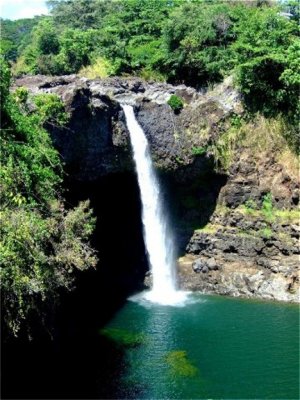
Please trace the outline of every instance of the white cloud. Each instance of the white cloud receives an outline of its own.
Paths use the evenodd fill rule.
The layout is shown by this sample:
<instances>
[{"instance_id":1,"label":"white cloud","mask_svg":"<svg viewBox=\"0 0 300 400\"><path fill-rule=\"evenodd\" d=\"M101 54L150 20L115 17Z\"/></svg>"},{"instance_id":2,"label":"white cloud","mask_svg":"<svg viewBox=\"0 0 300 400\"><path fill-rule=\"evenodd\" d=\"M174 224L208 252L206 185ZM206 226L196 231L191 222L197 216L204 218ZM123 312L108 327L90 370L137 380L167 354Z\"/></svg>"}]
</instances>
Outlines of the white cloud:
<instances>
[{"instance_id":1,"label":"white cloud","mask_svg":"<svg viewBox=\"0 0 300 400\"><path fill-rule=\"evenodd\" d=\"M47 14L48 14L48 11L46 7L26 7L17 11L13 19L30 18L36 15Z\"/></svg>"},{"instance_id":2,"label":"white cloud","mask_svg":"<svg viewBox=\"0 0 300 400\"><path fill-rule=\"evenodd\" d=\"M45 3L45 0L0 0L1 4L1 17L16 20L14 19L26 18L30 18L36 16L34 15L48 14L48 10Z\"/></svg>"}]
</instances>

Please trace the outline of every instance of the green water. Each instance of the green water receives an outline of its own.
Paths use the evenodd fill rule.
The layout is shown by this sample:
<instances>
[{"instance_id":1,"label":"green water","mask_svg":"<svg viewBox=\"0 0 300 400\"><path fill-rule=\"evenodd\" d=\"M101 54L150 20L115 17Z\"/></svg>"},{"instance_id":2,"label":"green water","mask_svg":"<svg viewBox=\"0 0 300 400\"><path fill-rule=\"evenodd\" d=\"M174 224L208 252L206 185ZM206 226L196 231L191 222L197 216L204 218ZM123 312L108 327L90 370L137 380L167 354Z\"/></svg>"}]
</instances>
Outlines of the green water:
<instances>
[{"instance_id":1,"label":"green water","mask_svg":"<svg viewBox=\"0 0 300 400\"><path fill-rule=\"evenodd\" d=\"M210 296L193 295L193 302L183 307L173 307L154 305L146 307L136 302L128 301L101 333L123 351L118 373L118 397L132 399L299 399L299 393L299 317L297 305L268 302L251 301Z\"/></svg>"}]
</instances>

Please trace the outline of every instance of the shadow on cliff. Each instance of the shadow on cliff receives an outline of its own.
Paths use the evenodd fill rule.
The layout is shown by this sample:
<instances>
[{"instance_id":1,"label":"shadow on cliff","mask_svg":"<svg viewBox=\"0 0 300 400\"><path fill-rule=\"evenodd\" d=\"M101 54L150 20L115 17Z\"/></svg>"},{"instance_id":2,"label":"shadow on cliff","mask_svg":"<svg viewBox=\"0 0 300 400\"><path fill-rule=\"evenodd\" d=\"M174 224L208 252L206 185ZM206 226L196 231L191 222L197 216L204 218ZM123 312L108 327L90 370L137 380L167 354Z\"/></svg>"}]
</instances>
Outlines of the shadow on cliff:
<instances>
[{"instance_id":1,"label":"shadow on cliff","mask_svg":"<svg viewBox=\"0 0 300 400\"><path fill-rule=\"evenodd\" d=\"M69 190L66 196L69 206L76 205L78 201L90 198L92 207L97 218L97 227L92 239L93 245L99 252L99 264L96 269L79 273L76 283L76 289L72 292L62 294L61 301L54 323L55 329L51 332L52 338L44 331L37 328L33 340L29 341L25 336L18 339L11 339L2 346L2 398L21 398L25 399L62 398L74 399L79 398L119 398L118 387L125 361L123 349L119 347L112 341L100 334L101 329L123 305L129 295L141 288L147 268L140 215L141 208L136 178L133 174L116 174L91 183L82 184L71 182L67 183Z\"/></svg>"},{"instance_id":2,"label":"shadow on cliff","mask_svg":"<svg viewBox=\"0 0 300 400\"><path fill-rule=\"evenodd\" d=\"M195 158L192 164L183 167L174 173L161 174L160 178L164 189L164 197L175 239L178 257L184 255L187 246L195 230L203 228L209 221L216 208L220 191L227 181L228 177L224 174L215 172L213 159L200 156Z\"/></svg>"},{"instance_id":3,"label":"shadow on cliff","mask_svg":"<svg viewBox=\"0 0 300 400\"><path fill-rule=\"evenodd\" d=\"M97 219L95 231L91 241L92 246L98 251L99 261L97 267L78 274L75 292L65 295L64 302L65 311L62 308L62 325L67 317L72 323L77 322L91 329L99 328L105 324L124 303L131 294L144 288L143 283L148 267L142 232L141 207L138 188L135 175L127 173L109 175L90 183L80 183L68 182L69 191L66 196L66 200L71 206L75 205L81 200L90 199L90 204Z\"/></svg>"},{"instance_id":4,"label":"shadow on cliff","mask_svg":"<svg viewBox=\"0 0 300 400\"><path fill-rule=\"evenodd\" d=\"M2 398L21 398L25 399L62 398L75 399L86 398L122 398L123 394L118 392L126 359L122 348L116 346L115 343L100 334L100 330L120 309L130 294L142 288L145 274L148 269L142 232L140 196L135 174L131 173L112 174L91 183L66 182L67 191L66 198L70 207L76 205L79 201L89 198L97 220L96 230L92 239L92 243L99 253L99 264L96 269L79 273L76 283L76 289L72 292L63 294L51 338L46 332L39 331L30 343L26 338L12 339L2 347ZM162 187L171 224L175 229L177 246L181 255L195 229L205 225L215 209L219 192L227 180L224 176L216 174L210 164L202 165L204 160L198 159L190 166L174 173L161 175ZM138 387L135 398L139 398Z\"/></svg>"}]
</instances>

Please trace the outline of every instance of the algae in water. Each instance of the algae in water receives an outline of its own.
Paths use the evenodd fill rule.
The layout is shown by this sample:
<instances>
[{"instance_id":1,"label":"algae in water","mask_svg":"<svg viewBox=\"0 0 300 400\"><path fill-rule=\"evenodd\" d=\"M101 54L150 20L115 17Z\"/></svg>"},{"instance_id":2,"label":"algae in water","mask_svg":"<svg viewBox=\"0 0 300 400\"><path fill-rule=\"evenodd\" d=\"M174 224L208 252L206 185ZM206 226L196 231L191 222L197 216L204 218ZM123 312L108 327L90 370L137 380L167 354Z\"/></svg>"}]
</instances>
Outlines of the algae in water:
<instances>
[{"instance_id":1,"label":"algae in water","mask_svg":"<svg viewBox=\"0 0 300 400\"><path fill-rule=\"evenodd\" d=\"M145 335L140 333L137 333L123 329L117 328L108 328L110 327L101 329L100 333L105 336L111 339L121 345L128 347L134 347L140 345L145 342Z\"/></svg>"},{"instance_id":2,"label":"algae in water","mask_svg":"<svg viewBox=\"0 0 300 400\"><path fill-rule=\"evenodd\" d=\"M198 368L193 365L190 361L187 356L187 352L183 350L177 350L169 352L166 356L165 359L167 363L170 367L173 374L185 377L191 377L195 376L198 372Z\"/></svg>"}]
</instances>

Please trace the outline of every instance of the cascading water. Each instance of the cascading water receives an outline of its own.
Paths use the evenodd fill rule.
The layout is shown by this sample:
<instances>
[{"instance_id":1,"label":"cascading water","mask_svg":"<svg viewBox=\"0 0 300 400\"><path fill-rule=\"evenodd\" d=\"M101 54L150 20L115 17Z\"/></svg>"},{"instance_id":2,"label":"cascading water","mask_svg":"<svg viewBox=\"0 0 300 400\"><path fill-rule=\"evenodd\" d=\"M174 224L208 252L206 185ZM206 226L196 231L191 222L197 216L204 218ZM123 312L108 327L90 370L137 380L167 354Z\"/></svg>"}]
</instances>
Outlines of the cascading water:
<instances>
[{"instance_id":1,"label":"cascading water","mask_svg":"<svg viewBox=\"0 0 300 400\"><path fill-rule=\"evenodd\" d=\"M144 294L145 299L167 305L177 304L181 302L185 299L186 293L176 290L176 272L175 267L176 263L174 245L172 237L162 205L159 183L154 170L147 140L143 131L135 117L133 107L129 105L122 105L123 108L131 140L141 196L142 204L142 217L144 232L144 238L153 279L153 283L152 290Z\"/></svg>"}]
</instances>

